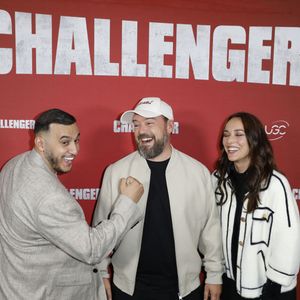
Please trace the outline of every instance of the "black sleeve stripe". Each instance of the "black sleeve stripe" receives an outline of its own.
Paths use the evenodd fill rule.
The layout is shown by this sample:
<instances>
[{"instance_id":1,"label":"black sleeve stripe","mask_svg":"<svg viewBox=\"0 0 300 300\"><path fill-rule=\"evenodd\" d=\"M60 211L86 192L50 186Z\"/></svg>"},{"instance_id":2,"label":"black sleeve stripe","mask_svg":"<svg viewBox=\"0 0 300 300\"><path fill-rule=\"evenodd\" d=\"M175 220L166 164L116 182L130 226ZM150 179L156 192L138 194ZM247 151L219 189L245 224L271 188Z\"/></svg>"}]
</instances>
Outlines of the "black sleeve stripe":
<instances>
[{"instance_id":1,"label":"black sleeve stripe","mask_svg":"<svg viewBox=\"0 0 300 300\"><path fill-rule=\"evenodd\" d=\"M284 191L285 196L286 210L287 217L288 223L288 227L291 227L290 214L289 215L288 199L286 189L280 177L279 177L273 173L273 176L277 178L279 181Z\"/></svg>"}]
</instances>

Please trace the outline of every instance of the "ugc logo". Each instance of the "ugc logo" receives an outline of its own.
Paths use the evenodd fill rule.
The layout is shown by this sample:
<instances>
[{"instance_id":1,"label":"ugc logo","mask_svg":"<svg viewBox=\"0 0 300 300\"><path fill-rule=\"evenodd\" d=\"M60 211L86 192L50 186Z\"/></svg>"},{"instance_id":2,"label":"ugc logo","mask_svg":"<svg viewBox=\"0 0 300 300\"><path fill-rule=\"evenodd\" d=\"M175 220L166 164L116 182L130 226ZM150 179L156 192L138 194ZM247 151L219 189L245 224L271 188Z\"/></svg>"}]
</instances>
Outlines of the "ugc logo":
<instances>
[{"instance_id":1,"label":"ugc logo","mask_svg":"<svg viewBox=\"0 0 300 300\"><path fill-rule=\"evenodd\" d=\"M282 138L287 134L287 130L289 126L289 124L287 121L283 120L277 120L272 123L271 126L269 126L265 125L265 131L270 141L278 140Z\"/></svg>"}]
</instances>

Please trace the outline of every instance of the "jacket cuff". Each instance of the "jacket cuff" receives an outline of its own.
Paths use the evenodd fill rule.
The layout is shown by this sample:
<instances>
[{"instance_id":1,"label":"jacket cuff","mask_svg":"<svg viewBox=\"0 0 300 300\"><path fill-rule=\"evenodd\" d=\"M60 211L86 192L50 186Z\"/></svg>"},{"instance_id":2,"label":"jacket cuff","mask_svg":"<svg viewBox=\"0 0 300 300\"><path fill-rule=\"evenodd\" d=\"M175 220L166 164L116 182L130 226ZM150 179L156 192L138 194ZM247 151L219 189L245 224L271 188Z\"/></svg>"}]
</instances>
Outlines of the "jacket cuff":
<instances>
[{"instance_id":1,"label":"jacket cuff","mask_svg":"<svg viewBox=\"0 0 300 300\"><path fill-rule=\"evenodd\" d=\"M205 282L207 284L222 284L222 277L223 273L217 272L207 272Z\"/></svg>"},{"instance_id":2,"label":"jacket cuff","mask_svg":"<svg viewBox=\"0 0 300 300\"><path fill-rule=\"evenodd\" d=\"M269 267L267 271L267 276L271 281L280 283L280 285L284 286L288 286L291 284L295 277L295 275L288 275L281 272L275 270L270 267Z\"/></svg>"}]
</instances>

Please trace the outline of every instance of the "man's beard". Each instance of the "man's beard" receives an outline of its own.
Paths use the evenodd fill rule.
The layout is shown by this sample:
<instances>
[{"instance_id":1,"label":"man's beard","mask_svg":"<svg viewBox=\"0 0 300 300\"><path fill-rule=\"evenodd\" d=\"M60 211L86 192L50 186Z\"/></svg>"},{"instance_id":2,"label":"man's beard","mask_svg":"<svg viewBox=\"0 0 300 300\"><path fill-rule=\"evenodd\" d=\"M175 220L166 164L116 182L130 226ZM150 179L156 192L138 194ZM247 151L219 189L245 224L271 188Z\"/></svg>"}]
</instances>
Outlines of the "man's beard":
<instances>
[{"instance_id":1,"label":"man's beard","mask_svg":"<svg viewBox=\"0 0 300 300\"><path fill-rule=\"evenodd\" d=\"M162 139L156 139L154 135L148 136L150 135L144 134L139 135L136 142L137 142L137 147L140 154L142 156L146 159L152 159L160 155L163 151L168 141L168 136L165 132ZM153 146L149 148L148 146L143 146L141 143L141 139L143 139L144 138L152 138L154 142Z\"/></svg>"},{"instance_id":2,"label":"man's beard","mask_svg":"<svg viewBox=\"0 0 300 300\"><path fill-rule=\"evenodd\" d=\"M48 162L51 167L56 173L61 174L69 172L70 171L65 171L60 168L59 165L59 160L58 158L54 158L52 154L47 151L45 151L45 158L46 158Z\"/></svg>"}]
</instances>

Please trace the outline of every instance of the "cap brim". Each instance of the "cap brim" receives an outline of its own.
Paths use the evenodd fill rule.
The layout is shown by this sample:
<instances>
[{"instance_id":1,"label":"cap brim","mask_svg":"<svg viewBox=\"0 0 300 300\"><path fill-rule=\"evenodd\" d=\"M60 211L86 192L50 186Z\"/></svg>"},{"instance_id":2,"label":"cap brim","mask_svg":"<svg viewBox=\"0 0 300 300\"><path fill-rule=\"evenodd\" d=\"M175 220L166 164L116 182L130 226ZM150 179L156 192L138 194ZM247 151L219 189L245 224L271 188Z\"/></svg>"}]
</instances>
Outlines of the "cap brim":
<instances>
[{"instance_id":1,"label":"cap brim","mask_svg":"<svg viewBox=\"0 0 300 300\"><path fill-rule=\"evenodd\" d=\"M161 115L156 113L142 110L130 110L123 113L120 118L121 123L126 123L130 124L133 122L133 118L134 114L137 114L143 117L148 118L157 117Z\"/></svg>"}]
</instances>

